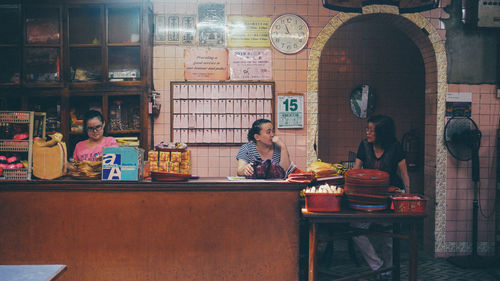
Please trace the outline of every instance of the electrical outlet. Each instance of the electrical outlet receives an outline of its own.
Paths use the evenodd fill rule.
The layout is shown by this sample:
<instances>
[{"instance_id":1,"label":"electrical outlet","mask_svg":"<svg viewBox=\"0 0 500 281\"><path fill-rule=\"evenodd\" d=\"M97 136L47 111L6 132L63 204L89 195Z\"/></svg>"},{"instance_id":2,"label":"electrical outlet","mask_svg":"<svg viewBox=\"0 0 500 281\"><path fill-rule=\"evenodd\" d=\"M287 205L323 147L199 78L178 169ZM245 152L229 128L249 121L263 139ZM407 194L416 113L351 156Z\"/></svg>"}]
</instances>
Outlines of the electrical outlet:
<instances>
[{"instance_id":1,"label":"electrical outlet","mask_svg":"<svg viewBox=\"0 0 500 281\"><path fill-rule=\"evenodd\" d=\"M500 88L498 89L497 90L497 98L500 98Z\"/></svg>"}]
</instances>

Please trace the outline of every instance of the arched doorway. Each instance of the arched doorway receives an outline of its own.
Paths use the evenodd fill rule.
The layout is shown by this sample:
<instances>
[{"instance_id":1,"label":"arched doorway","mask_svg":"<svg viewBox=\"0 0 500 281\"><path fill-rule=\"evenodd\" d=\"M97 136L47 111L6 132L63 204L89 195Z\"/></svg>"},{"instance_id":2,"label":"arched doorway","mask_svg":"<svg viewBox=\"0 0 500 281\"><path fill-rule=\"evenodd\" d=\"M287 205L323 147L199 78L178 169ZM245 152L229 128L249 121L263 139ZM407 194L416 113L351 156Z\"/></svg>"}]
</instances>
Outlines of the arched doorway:
<instances>
[{"instance_id":1,"label":"arched doorway","mask_svg":"<svg viewBox=\"0 0 500 281\"><path fill-rule=\"evenodd\" d=\"M446 56L443 43L441 38L430 22L419 14L412 14L398 15L397 7L380 5L364 7L363 14L337 13L318 35L309 53L308 70L307 97L307 162L310 163L316 160L317 155L313 148L319 134L320 124L324 117L320 116L320 107L318 103L322 103L319 91L321 87L319 83L324 77L320 77L320 63L323 50L332 36L339 32L340 36L350 36L348 32L342 32L344 25L347 29L354 28L359 24L372 23L384 25L394 32L398 33L396 37L405 37L406 43L412 42L420 54L424 67L424 100L419 102L424 104L424 122L412 126L422 126L425 137L422 155L424 159L422 168L424 193L430 198L428 208L429 216L426 221L424 239L426 249L433 252L444 252L445 242L446 200L446 153L442 143L442 133L444 125L444 97L447 90L446 77ZM356 148L361 137L352 135L357 141L351 141ZM363 128L366 123L362 121L357 126ZM404 125L397 125L403 131ZM389 58L394 61L397 56ZM390 112L379 112L391 115ZM403 134L399 131L399 137ZM348 107L347 112L351 114ZM346 68L350 64L346 63ZM401 98L398 102L403 102Z\"/></svg>"}]
</instances>

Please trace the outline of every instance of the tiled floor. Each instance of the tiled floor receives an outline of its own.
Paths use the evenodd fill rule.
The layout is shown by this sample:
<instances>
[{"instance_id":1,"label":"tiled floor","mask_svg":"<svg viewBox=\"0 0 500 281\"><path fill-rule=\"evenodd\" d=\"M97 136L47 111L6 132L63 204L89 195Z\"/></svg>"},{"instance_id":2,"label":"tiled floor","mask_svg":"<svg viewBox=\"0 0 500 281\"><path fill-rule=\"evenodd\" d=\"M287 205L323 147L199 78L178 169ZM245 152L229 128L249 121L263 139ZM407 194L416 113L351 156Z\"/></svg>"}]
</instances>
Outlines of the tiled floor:
<instances>
[{"instance_id":1,"label":"tiled floor","mask_svg":"<svg viewBox=\"0 0 500 281\"><path fill-rule=\"evenodd\" d=\"M419 252L418 267L418 280L425 281L441 280L452 281L491 281L500 280L500 266L493 267L485 269L462 269L453 265L443 258L434 258L422 252ZM336 251L330 266L322 266L329 271L337 273L341 276L346 276L370 270L358 252L358 257L360 264L358 268L351 258L350 259L346 251ZM403 252L401 256L401 280L408 280L408 264L407 253ZM320 275L320 281L328 281L332 279L326 275ZM362 280L372 280L368 278Z\"/></svg>"}]
</instances>

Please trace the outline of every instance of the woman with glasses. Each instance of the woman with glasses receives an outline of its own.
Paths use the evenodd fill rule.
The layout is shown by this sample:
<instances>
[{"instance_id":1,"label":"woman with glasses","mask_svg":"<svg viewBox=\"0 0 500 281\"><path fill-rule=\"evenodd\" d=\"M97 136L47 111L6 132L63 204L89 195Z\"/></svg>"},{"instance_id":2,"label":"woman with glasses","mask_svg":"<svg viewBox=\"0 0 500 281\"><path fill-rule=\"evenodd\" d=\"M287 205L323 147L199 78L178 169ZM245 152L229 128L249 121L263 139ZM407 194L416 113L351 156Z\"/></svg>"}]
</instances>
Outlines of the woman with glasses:
<instances>
[{"instance_id":1,"label":"woman with glasses","mask_svg":"<svg viewBox=\"0 0 500 281\"><path fill-rule=\"evenodd\" d=\"M78 142L73 153L73 157L75 161L96 161L102 156L102 152L104 147L118 147L116 140L112 137L105 137L104 134L106 124L102 115L99 111L94 110L90 110L85 114L83 123L84 129L84 133L86 133L89 139L82 141Z\"/></svg>"},{"instance_id":2,"label":"woman with glasses","mask_svg":"<svg viewBox=\"0 0 500 281\"><path fill-rule=\"evenodd\" d=\"M394 122L392 118L384 115L377 115L369 118L366 130L366 138L362 140L359 146L354 166L354 169L377 169L389 173L390 177L390 185L395 186L409 193L410 183L406 165L405 154L400 143L397 141L395 131L396 131ZM392 238L384 236L381 238L382 258L378 256L373 246L367 236L362 235L353 238L354 242L359 246L364 258L373 271L383 268L392 266ZM355 227L367 229L370 225L367 223L355 223ZM380 277L386 280L388 272L384 272Z\"/></svg>"}]
</instances>

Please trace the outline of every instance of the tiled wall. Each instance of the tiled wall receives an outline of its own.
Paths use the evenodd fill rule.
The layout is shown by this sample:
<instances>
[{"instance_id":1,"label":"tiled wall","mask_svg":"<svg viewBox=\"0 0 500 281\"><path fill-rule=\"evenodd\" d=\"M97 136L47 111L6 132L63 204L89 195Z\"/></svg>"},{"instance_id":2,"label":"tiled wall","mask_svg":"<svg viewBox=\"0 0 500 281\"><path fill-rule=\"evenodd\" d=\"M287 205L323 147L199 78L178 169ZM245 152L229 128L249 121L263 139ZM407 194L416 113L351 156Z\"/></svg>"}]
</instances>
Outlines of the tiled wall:
<instances>
[{"instance_id":1,"label":"tiled wall","mask_svg":"<svg viewBox=\"0 0 500 281\"><path fill-rule=\"evenodd\" d=\"M418 100L418 95L407 94L417 98L416 103L425 102L425 124L417 124L425 126L425 186L436 193L430 202L431 207L438 202L435 216L431 214L428 239L437 241L436 255L466 254L466 248L470 246L470 240L463 224L470 225L470 217L457 217L458 212L452 212L449 208L467 208L468 193L459 191L458 187L453 191L454 182L464 183L461 177L469 169L451 159L440 162L446 154L440 142L444 125L444 93L448 91L446 81L446 55L444 51L444 43L446 32L440 19L449 18L442 8L417 14L401 15L401 20L391 21L395 24L412 25L401 30L412 40L419 50L425 66L425 101ZM306 91L317 91L319 87L309 87L309 83L318 83L321 79L311 74L311 57L315 56L313 46L316 42L329 39L317 37L326 29L336 28L343 25L343 20L339 19L334 23L328 22L339 13L322 8L321 1L299 0L215 0L211 1L195 0L153 0L154 14L197 14L196 7L198 3L225 3L227 15L268 16L272 18L285 13L294 13L303 17L309 25L311 31L308 47L295 55L284 55L271 48L273 53L273 81L276 81L276 94L291 92L305 94L306 100L310 95ZM494 98L495 86L481 85L482 86L450 85L450 91L473 92L473 116L483 132L483 137L481 173L483 190L481 196L486 199L481 202L486 213L491 211L495 177L494 172L493 153L495 142L494 133L500 114L499 99ZM184 46L166 45L156 45L154 49L153 74L155 87L161 94L162 112L155 122L155 142L170 141L170 82L184 80ZM200 176L221 176L234 175L236 170L235 156L239 147L192 147L193 157L193 173ZM284 137L293 160L301 168L305 168L308 160L308 152L312 150L311 143L308 129L318 123L315 118L321 122L323 115L306 111L307 123L304 129L277 130L277 134ZM480 218L480 251L491 252L492 231L494 218L490 218L484 224ZM404 128L410 127L411 120L419 118L409 116L406 121L399 121L400 113L382 105L380 113L396 115L400 138ZM359 134L364 125L355 123L351 125L358 128L348 135L357 146L360 138ZM344 151L333 152L333 161L342 160ZM421 28L431 31L428 39L422 35ZM439 5L443 7L449 4L451 0L442 0ZM441 172L438 167L449 167ZM351 89L352 85L343 85L347 89ZM351 146L342 145L346 149L351 150ZM410 84L411 79L401 78ZM490 137L487 145L485 135ZM397 90L387 91L396 94ZM483 148L488 146L488 152Z\"/></svg>"},{"instance_id":2,"label":"tiled wall","mask_svg":"<svg viewBox=\"0 0 500 281\"><path fill-rule=\"evenodd\" d=\"M245 1L237 0L219 1L183 0L153 0L154 14L197 14L196 8L198 3L224 3L226 7L226 15L263 16L268 16L272 18L285 13L293 13L298 14L306 20L310 28L311 36L314 37L335 12L323 8L320 1L299 0L295 1L277 0L257 0ZM184 52L185 46L165 45L155 45L153 59L153 73L155 89L161 93L160 100L163 106L161 114L155 121L155 143L162 141L170 141L170 81L184 81ZM284 55L271 48L273 53L273 78L276 94L292 92L306 94L307 64L308 52L307 48L295 55ZM209 176L222 177L236 174L236 155L239 147L192 147L193 163L193 174L204 177ZM293 161L299 168L306 169L306 128L300 129L277 130L276 134L283 137L286 143ZM309 38L309 45L313 42L314 38Z\"/></svg>"}]
</instances>

